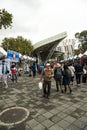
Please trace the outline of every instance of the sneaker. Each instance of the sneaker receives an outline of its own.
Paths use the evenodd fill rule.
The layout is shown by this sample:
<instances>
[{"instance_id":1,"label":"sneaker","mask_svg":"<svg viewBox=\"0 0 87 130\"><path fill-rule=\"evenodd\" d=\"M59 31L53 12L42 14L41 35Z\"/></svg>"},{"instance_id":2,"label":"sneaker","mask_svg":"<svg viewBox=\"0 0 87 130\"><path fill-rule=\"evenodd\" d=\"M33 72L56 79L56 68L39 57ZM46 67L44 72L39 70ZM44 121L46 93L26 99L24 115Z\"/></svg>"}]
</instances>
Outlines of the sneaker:
<instances>
[{"instance_id":1,"label":"sneaker","mask_svg":"<svg viewBox=\"0 0 87 130\"><path fill-rule=\"evenodd\" d=\"M67 89L65 89L65 94L67 91Z\"/></svg>"},{"instance_id":2,"label":"sneaker","mask_svg":"<svg viewBox=\"0 0 87 130\"><path fill-rule=\"evenodd\" d=\"M49 99L49 96L47 94L46 98Z\"/></svg>"},{"instance_id":3,"label":"sneaker","mask_svg":"<svg viewBox=\"0 0 87 130\"><path fill-rule=\"evenodd\" d=\"M70 93L72 93L72 90L70 88Z\"/></svg>"},{"instance_id":4,"label":"sneaker","mask_svg":"<svg viewBox=\"0 0 87 130\"><path fill-rule=\"evenodd\" d=\"M61 93L63 93L63 90L61 90Z\"/></svg>"},{"instance_id":5,"label":"sneaker","mask_svg":"<svg viewBox=\"0 0 87 130\"><path fill-rule=\"evenodd\" d=\"M8 88L8 85L6 85L5 88Z\"/></svg>"},{"instance_id":6,"label":"sneaker","mask_svg":"<svg viewBox=\"0 0 87 130\"><path fill-rule=\"evenodd\" d=\"M46 97L46 95L43 95L43 97Z\"/></svg>"},{"instance_id":7,"label":"sneaker","mask_svg":"<svg viewBox=\"0 0 87 130\"><path fill-rule=\"evenodd\" d=\"M80 84L77 84L78 87L80 87Z\"/></svg>"},{"instance_id":8,"label":"sneaker","mask_svg":"<svg viewBox=\"0 0 87 130\"><path fill-rule=\"evenodd\" d=\"M59 89L57 89L56 92L59 92Z\"/></svg>"},{"instance_id":9,"label":"sneaker","mask_svg":"<svg viewBox=\"0 0 87 130\"><path fill-rule=\"evenodd\" d=\"M49 99L48 95L46 98Z\"/></svg>"}]
</instances>

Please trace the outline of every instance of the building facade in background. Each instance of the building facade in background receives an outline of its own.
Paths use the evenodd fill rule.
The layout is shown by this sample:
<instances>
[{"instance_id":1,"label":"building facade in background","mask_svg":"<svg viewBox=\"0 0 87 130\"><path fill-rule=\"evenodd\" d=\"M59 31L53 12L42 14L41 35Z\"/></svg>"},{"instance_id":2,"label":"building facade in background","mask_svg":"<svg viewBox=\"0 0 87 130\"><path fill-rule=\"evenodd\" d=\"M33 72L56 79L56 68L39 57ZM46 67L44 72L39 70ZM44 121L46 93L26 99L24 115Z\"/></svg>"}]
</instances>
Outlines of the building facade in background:
<instances>
[{"instance_id":1,"label":"building facade in background","mask_svg":"<svg viewBox=\"0 0 87 130\"><path fill-rule=\"evenodd\" d=\"M63 58L66 59L64 60L69 59L74 57L74 51L75 41L77 40L73 39L65 39L61 42L60 43L56 48L56 51L61 52L63 52L64 56L63 54Z\"/></svg>"}]
</instances>

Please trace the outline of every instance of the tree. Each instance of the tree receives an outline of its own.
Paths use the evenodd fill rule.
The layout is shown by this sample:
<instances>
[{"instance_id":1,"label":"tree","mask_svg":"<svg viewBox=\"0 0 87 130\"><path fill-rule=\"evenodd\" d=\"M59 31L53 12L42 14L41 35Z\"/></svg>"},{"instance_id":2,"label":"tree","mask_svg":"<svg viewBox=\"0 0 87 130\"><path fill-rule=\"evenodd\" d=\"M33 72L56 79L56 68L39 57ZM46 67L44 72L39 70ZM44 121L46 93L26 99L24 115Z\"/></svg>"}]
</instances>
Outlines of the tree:
<instances>
[{"instance_id":1,"label":"tree","mask_svg":"<svg viewBox=\"0 0 87 130\"><path fill-rule=\"evenodd\" d=\"M84 53L87 49L87 30L85 30L79 33L76 33L75 36L79 41L80 43L78 47L81 53Z\"/></svg>"},{"instance_id":2,"label":"tree","mask_svg":"<svg viewBox=\"0 0 87 130\"><path fill-rule=\"evenodd\" d=\"M4 9L1 10L0 8L0 29L5 28L6 29L11 26L12 22L12 16L13 18L12 14L9 13Z\"/></svg>"},{"instance_id":3,"label":"tree","mask_svg":"<svg viewBox=\"0 0 87 130\"><path fill-rule=\"evenodd\" d=\"M25 54L29 56L32 54L33 48L31 41L23 38L22 36L18 36L17 38L4 38L4 39L1 44L2 47L7 51L7 50L11 50L19 52L22 54Z\"/></svg>"}]
</instances>

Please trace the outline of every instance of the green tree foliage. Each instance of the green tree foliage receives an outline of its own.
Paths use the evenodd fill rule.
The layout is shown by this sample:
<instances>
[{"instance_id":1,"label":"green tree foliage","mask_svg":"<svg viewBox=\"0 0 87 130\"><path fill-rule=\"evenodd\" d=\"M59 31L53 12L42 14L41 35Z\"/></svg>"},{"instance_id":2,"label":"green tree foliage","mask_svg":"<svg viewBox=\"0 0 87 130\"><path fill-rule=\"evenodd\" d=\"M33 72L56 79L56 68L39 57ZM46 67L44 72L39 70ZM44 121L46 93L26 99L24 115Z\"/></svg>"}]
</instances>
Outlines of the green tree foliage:
<instances>
[{"instance_id":1,"label":"green tree foliage","mask_svg":"<svg viewBox=\"0 0 87 130\"><path fill-rule=\"evenodd\" d=\"M5 28L5 29L9 27L10 25L11 27L12 21L12 16L13 18L12 14L8 13L5 9L1 9L3 10L0 10L0 29Z\"/></svg>"},{"instance_id":2,"label":"green tree foliage","mask_svg":"<svg viewBox=\"0 0 87 130\"><path fill-rule=\"evenodd\" d=\"M85 30L79 33L76 33L75 36L79 41L80 43L79 48L80 52L84 53L87 49L87 30Z\"/></svg>"},{"instance_id":3,"label":"green tree foliage","mask_svg":"<svg viewBox=\"0 0 87 130\"><path fill-rule=\"evenodd\" d=\"M11 50L19 52L22 54L27 54L25 55L31 56L33 49L33 47L31 41L23 38L22 36L18 36L17 38L4 38L4 39L1 44L3 48L7 51L7 50Z\"/></svg>"},{"instance_id":4,"label":"green tree foliage","mask_svg":"<svg viewBox=\"0 0 87 130\"><path fill-rule=\"evenodd\" d=\"M79 38L80 34L78 31L75 35L76 38Z\"/></svg>"}]
</instances>

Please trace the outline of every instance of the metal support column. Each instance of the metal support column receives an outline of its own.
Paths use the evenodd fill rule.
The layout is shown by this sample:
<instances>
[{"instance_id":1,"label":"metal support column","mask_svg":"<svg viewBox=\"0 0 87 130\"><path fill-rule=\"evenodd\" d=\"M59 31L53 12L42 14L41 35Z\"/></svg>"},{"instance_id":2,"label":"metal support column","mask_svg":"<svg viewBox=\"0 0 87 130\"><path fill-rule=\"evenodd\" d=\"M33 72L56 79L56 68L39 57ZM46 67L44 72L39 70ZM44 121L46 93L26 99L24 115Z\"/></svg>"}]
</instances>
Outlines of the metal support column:
<instances>
[{"instance_id":1,"label":"metal support column","mask_svg":"<svg viewBox=\"0 0 87 130\"><path fill-rule=\"evenodd\" d=\"M54 52L56 47L57 47L58 43L57 41L52 48L51 48L49 53L46 59L45 64L47 63L48 59L50 59L52 56Z\"/></svg>"}]
</instances>

